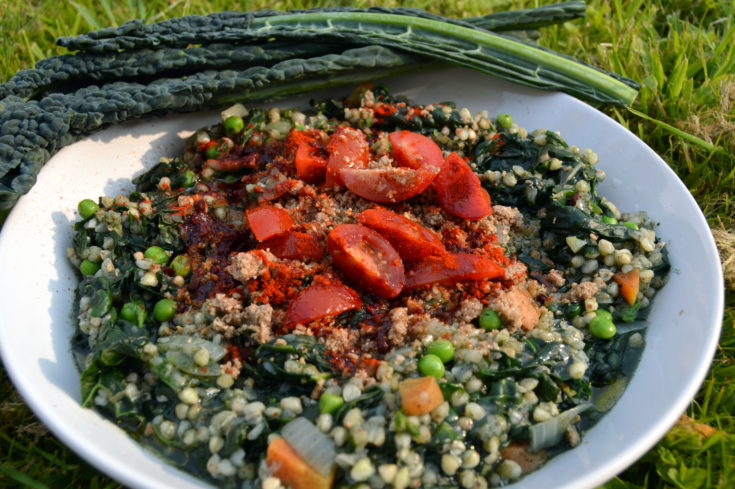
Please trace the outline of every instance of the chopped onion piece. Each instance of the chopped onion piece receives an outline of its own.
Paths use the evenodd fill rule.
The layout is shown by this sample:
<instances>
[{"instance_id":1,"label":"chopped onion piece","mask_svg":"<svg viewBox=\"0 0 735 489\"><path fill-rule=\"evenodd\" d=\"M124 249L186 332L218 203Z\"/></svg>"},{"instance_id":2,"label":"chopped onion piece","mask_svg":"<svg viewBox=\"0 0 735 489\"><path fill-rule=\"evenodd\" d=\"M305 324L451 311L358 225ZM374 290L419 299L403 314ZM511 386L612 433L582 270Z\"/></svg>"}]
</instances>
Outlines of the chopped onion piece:
<instances>
[{"instance_id":1,"label":"chopped onion piece","mask_svg":"<svg viewBox=\"0 0 735 489\"><path fill-rule=\"evenodd\" d=\"M529 430L530 434L530 451L535 452L553 446L560 442L565 431L572 422L576 416L593 405L590 403L584 403L561 413L557 416L549 420L530 426Z\"/></svg>"},{"instance_id":2,"label":"chopped onion piece","mask_svg":"<svg viewBox=\"0 0 735 489\"><path fill-rule=\"evenodd\" d=\"M211 360L215 362L224 357L226 353L226 349L222 346L201 338L184 335L173 335L165 337L158 338L157 345L161 352L165 352L178 350L192 356L198 351L203 348L207 350Z\"/></svg>"},{"instance_id":3,"label":"chopped onion piece","mask_svg":"<svg viewBox=\"0 0 735 489\"><path fill-rule=\"evenodd\" d=\"M303 417L298 417L284 426L281 433L286 440L301 457L305 461L314 469L324 475L330 474L334 468L335 463L336 453L334 442L309 421Z\"/></svg>"},{"instance_id":4,"label":"chopped onion piece","mask_svg":"<svg viewBox=\"0 0 735 489\"><path fill-rule=\"evenodd\" d=\"M229 107L221 112L222 121L226 120L230 117L235 116L245 118L248 114L248 109L243 105L238 103Z\"/></svg>"}]
</instances>

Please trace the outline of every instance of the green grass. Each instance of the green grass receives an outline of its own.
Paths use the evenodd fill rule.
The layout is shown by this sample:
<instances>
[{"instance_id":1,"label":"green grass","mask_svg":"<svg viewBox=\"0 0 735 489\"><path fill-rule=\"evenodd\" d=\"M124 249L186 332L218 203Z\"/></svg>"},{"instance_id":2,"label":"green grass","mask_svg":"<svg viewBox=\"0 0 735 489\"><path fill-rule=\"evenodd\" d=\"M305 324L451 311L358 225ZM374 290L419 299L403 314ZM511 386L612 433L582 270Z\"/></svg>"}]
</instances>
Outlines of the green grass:
<instances>
[{"instance_id":1,"label":"green grass","mask_svg":"<svg viewBox=\"0 0 735 489\"><path fill-rule=\"evenodd\" d=\"M724 230L718 234L723 259L733 267L735 260L729 258L735 248L735 164L735 4L730 0L591 0L587 19L544 30L540 43L640 81L644 85L633 108L665 124L717 147L713 151L673 133L666 127L623 109L606 109L607 113L638 135L669 163L694 195L713 228ZM735 488L735 384L730 381L735 375L735 283L730 282L722 338L710 373L686 414L700 424L714 428L714 435L693 423L680 423L637 463L604 486L608 489L629 488ZM75 2L6 0L0 19L0 32L18 34L11 43L6 33L0 46L0 80L5 78L43 58L63 52L52 43L56 37L120 23L135 17L153 21L173 16L237 8L247 4L249 8L305 8L320 5L348 5L367 6L374 2L261 1L239 2L224 0L100 0L79 0ZM25 406L3 373L3 377L0 383L0 487L63 488L114 488L120 485L95 471L55 439ZM442 1L417 0L400 4L426 8L434 12L459 17L483 14L491 7L498 10L534 6L538 3L529 1L470 0ZM400 2L386 1L380 4L391 6Z\"/></svg>"}]
</instances>

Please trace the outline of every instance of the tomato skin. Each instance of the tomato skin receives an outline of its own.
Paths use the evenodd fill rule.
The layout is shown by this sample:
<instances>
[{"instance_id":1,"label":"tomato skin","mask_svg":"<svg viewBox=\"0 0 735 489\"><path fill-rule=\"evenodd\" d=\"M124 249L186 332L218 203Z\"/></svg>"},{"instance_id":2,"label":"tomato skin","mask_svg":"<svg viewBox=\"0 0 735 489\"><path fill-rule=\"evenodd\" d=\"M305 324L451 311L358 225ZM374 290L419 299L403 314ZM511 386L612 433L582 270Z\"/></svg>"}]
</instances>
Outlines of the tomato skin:
<instances>
[{"instance_id":1,"label":"tomato skin","mask_svg":"<svg viewBox=\"0 0 735 489\"><path fill-rule=\"evenodd\" d=\"M408 131L395 131L388 136L392 146L392 155L397 166L388 168L372 169L364 169L364 167L343 167L338 170L341 181L350 191L368 200L383 203L395 203L403 201L421 193L429 186L439 173L443 165L443 158L442 151L434 141L427 137L420 134Z\"/></svg>"},{"instance_id":2,"label":"tomato skin","mask_svg":"<svg viewBox=\"0 0 735 489\"><path fill-rule=\"evenodd\" d=\"M327 242L328 249L334 263L343 273L372 293L383 298L393 298L400 294L405 282L405 276L403 263L398 253L387 240L375 231L359 224L344 224L335 227L328 235Z\"/></svg>"},{"instance_id":3,"label":"tomato skin","mask_svg":"<svg viewBox=\"0 0 735 489\"><path fill-rule=\"evenodd\" d=\"M442 170L434 181L440 206L447 213L460 218L471 220L477 220L492 214L492 209L489 195L482 186L477 175L463 158L456 153L451 153L446 159Z\"/></svg>"},{"instance_id":4,"label":"tomato skin","mask_svg":"<svg viewBox=\"0 0 735 489\"><path fill-rule=\"evenodd\" d=\"M324 136L324 132L317 130L304 131L293 129L289 134L287 144L292 147L295 147L294 159L297 175L300 179L308 183L318 184L324 181L326 173L327 162L326 155L326 149L321 142Z\"/></svg>"},{"instance_id":5,"label":"tomato skin","mask_svg":"<svg viewBox=\"0 0 735 489\"><path fill-rule=\"evenodd\" d=\"M327 160L317 153L320 150L310 143L302 142L297 148L295 156L295 164L298 178L308 183L317 184L323 182L326 176Z\"/></svg>"},{"instance_id":6,"label":"tomato skin","mask_svg":"<svg viewBox=\"0 0 735 489\"><path fill-rule=\"evenodd\" d=\"M418 263L410 270L406 274L405 290L410 290L423 286L437 283L448 284L463 281L489 279L501 277L505 274L504 268L494 260L481 256L463 253L448 253L442 256L431 256Z\"/></svg>"},{"instance_id":7,"label":"tomato skin","mask_svg":"<svg viewBox=\"0 0 735 489\"><path fill-rule=\"evenodd\" d=\"M397 203L408 199L423 192L431 183L436 175L422 169L400 168L370 169L341 169L340 175L344 185L352 192L370 201L382 203Z\"/></svg>"},{"instance_id":8,"label":"tomato skin","mask_svg":"<svg viewBox=\"0 0 735 489\"><path fill-rule=\"evenodd\" d=\"M257 240L262 242L279 234L285 233L295 227L295 224L289 213L284 209L266 204L264 204L246 211L246 216L251 229Z\"/></svg>"},{"instance_id":9,"label":"tomato skin","mask_svg":"<svg viewBox=\"0 0 735 489\"><path fill-rule=\"evenodd\" d=\"M327 149L328 155L326 171L326 185L343 185L340 170L347 168L363 168L367 167L370 157L369 147L365 135L362 131L348 127L339 127L331 136L327 145Z\"/></svg>"},{"instance_id":10,"label":"tomato skin","mask_svg":"<svg viewBox=\"0 0 735 489\"><path fill-rule=\"evenodd\" d=\"M327 283L315 283L300 291L291 302L287 310L284 320L284 326L291 329L298 324L305 324L320 318L337 315L349 310L358 309L362 306L362 301L354 290L339 282L334 281Z\"/></svg>"},{"instance_id":11,"label":"tomato skin","mask_svg":"<svg viewBox=\"0 0 735 489\"><path fill-rule=\"evenodd\" d=\"M388 137L392 147L392 155L398 166L408 167L414 169L418 169L422 168L436 175L441 171L444 163L444 157L441 149L432 139L419 133L404 130L390 133Z\"/></svg>"},{"instance_id":12,"label":"tomato skin","mask_svg":"<svg viewBox=\"0 0 735 489\"><path fill-rule=\"evenodd\" d=\"M308 234L294 231L290 231L272 237L262 242L258 247L260 249L269 249L271 253L279 258L289 259L320 261L323 257L324 253L322 248L314 237Z\"/></svg>"},{"instance_id":13,"label":"tomato skin","mask_svg":"<svg viewBox=\"0 0 735 489\"><path fill-rule=\"evenodd\" d=\"M415 262L432 255L440 255L447 252L438 234L431 230L401 215L381 207L377 207L365 211L357 216L357 220L362 224L376 231L387 239L400 255L404 262Z\"/></svg>"}]
</instances>

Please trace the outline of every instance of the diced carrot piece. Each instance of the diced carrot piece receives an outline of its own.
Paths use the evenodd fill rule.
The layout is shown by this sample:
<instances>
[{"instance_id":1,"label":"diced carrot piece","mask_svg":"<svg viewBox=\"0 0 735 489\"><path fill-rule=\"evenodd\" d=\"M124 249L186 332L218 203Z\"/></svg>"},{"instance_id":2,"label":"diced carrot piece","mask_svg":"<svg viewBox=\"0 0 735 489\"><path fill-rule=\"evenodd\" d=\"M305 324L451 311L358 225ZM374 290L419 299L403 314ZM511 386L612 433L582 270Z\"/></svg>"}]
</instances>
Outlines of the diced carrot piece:
<instances>
[{"instance_id":1,"label":"diced carrot piece","mask_svg":"<svg viewBox=\"0 0 735 489\"><path fill-rule=\"evenodd\" d=\"M246 211L247 219L251 230L258 241L263 241L272 237L286 232L292 229L296 225L287 210L270 205L265 204Z\"/></svg>"},{"instance_id":2,"label":"diced carrot piece","mask_svg":"<svg viewBox=\"0 0 735 489\"><path fill-rule=\"evenodd\" d=\"M293 489L329 489L332 487L335 475L334 469L329 475L321 474L305 462L284 438L275 438L269 445L267 449L267 464L273 472L273 474L281 480L281 482Z\"/></svg>"},{"instance_id":3,"label":"diced carrot piece","mask_svg":"<svg viewBox=\"0 0 735 489\"><path fill-rule=\"evenodd\" d=\"M635 303L640 287L640 277L638 269L634 269L626 273L619 272L614 275L613 280L620 285L620 293L625 300L631 305Z\"/></svg>"},{"instance_id":4,"label":"diced carrot piece","mask_svg":"<svg viewBox=\"0 0 735 489\"><path fill-rule=\"evenodd\" d=\"M403 412L408 415L420 415L429 413L444 402L444 398L436 378L432 376L426 376L419 378L412 378L404 380L399 383L399 390Z\"/></svg>"}]
</instances>

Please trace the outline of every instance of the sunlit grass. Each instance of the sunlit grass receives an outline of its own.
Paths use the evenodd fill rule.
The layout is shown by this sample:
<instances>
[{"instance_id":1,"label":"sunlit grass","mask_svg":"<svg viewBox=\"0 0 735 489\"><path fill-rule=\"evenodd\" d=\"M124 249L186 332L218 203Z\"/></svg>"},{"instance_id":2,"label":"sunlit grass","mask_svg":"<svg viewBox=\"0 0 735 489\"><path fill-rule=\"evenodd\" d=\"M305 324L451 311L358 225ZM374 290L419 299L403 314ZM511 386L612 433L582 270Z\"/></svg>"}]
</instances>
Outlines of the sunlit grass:
<instances>
[{"instance_id":1,"label":"sunlit grass","mask_svg":"<svg viewBox=\"0 0 735 489\"><path fill-rule=\"evenodd\" d=\"M544 30L539 43L642 82L642 88L633 108L659 121L716 146L719 150L709 150L625 109L604 109L607 113L634 132L667 161L691 190L712 225L732 231L735 219L735 2L728 0L597 0L591 2L586 19ZM0 80L49 56L64 53L53 42L57 37L122 23L135 17L154 22L169 17L240 8L308 8L322 5L385 6L416 6L449 16L463 17L488 13L490 8L501 10L534 6L550 2L485 0L378 2L364 1L336 2L290 0L237 2L229 0L102 0L52 1L5 0L0 16L0 32L4 33L0 49ZM679 425L636 464L608 484L605 488L735 488L735 385L730 380L735 377L735 296L730 290L722 336L713 367L687 414L697 422L717 430L709 437L685 424ZM0 487L112 489L119 486L87 465L51 436L23 404L4 375L0 384Z\"/></svg>"}]
</instances>

